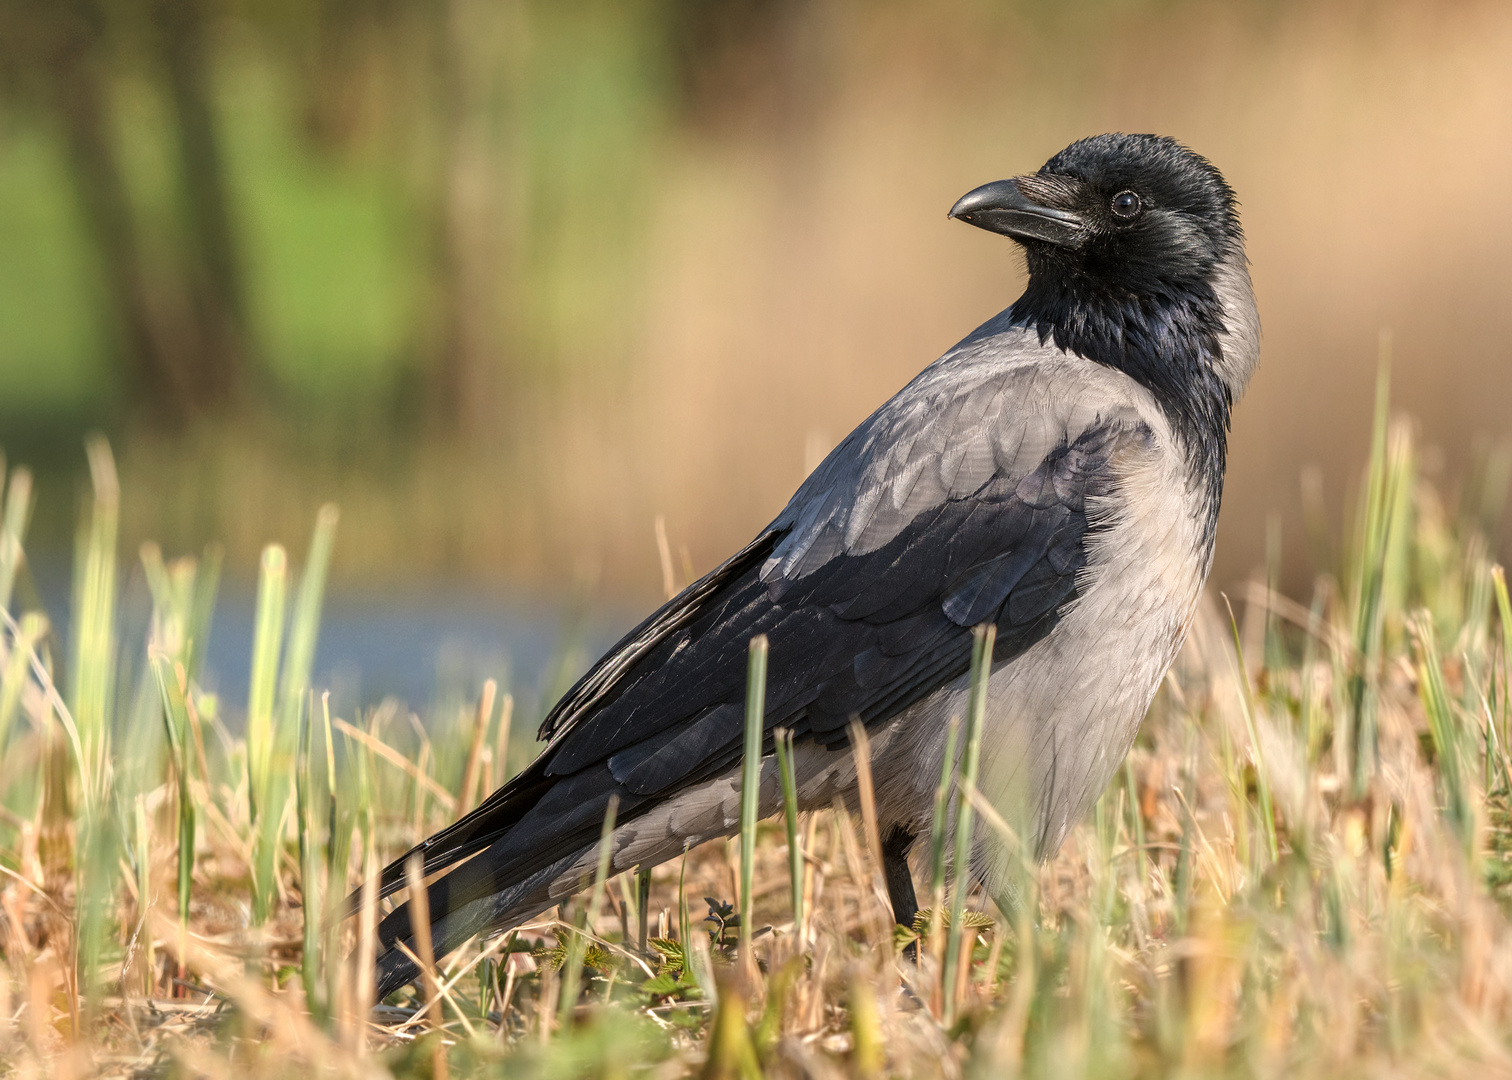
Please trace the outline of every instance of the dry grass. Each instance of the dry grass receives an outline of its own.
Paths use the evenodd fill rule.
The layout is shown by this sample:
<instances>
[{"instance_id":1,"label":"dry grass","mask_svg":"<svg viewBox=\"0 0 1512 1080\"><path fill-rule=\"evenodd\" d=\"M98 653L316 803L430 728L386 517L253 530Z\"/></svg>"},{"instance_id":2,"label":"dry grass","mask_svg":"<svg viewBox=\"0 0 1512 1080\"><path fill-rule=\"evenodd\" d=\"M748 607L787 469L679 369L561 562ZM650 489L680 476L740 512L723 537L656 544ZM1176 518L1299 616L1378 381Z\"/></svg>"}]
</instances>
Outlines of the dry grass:
<instances>
[{"instance_id":1,"label":"dry grass","mask_svg":"<svg viewBox=\"0 0 1512 1080\"><path fill-rule=\"evenodd\" d=\"M267 641L255 670L251 744L226 733L218 705L195 689L193 643L209 568L184 562L163 568L146 656L127 655L113 611L114 489L108 453L95 447L96 500L82 530L76 638L61 665L35 616L6 620L0 653L0 1075L701 1076L1402 1076L1512 1073L1511 756L1512 613L1474 513L1454 517L1417 474L1410 426L1387 428L1383 403L1353 532L1307 603L1253 585L1237 631L1218 601L1206 604L1120 778L1037 880L1037 896L1008 922L977 896L964 930L955 986L941 985L946 934L925 935L918 965L903 959L874 860L875 829L837 808L798 821L802 860L791 862L783 823L763 822L755 839L752 968L734 962L740 839L706 845L652 871L647 912L652 946L639 949L636 881L625 875L503 938L440 958L425 986L371 1007L372 904L343 924L322 917L362 876L499 783L509 698L486 689L476 713L422 724L394 705L328 721L298 656L319 606L320 541L287 603L292 622L266 614ZM23 516L14 512L0 544L0 601L7 601ZM265 614L289 594L280 557L265 558Z\"/></svg>"}]
</instances>

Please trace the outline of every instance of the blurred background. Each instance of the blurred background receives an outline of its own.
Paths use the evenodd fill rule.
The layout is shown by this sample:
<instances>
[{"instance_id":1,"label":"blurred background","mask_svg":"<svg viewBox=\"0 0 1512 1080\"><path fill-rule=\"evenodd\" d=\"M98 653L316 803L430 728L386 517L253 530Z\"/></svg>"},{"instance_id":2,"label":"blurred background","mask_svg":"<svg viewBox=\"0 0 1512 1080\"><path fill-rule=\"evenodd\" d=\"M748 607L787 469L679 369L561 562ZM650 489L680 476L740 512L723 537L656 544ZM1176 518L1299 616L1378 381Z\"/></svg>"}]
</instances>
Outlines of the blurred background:
<instances>
[{"instance_id":1,"label":"blurred background","mask_svg":"<svg viewBox=\"0 0 1512 1080\"><path fill-rule=\"evenodd\" d=\"M1311 574L1304 503L1336 527L1351 504L1367 446L1379 342L1389 332L1395 406L1416 417L1446 481L1491 469L1511 428L1512 7L1503 2L1018 0L0 0L0 447L37 474L32 590L63 596L84 471L83 434L104 431L120 464L123 563L150 537L172 555L224 542L229 587L249 589L261 544L276 539L301 552L318 504L333 499L343 509L324 662L384 689L424 693L399 657L418 642L451 640L427 664L549 668L573 641L580 661L662 595L655 519L663 514L676 585L709 569L772 517L817 458L921 367L1018 295L1023 267L1011 243L945 219L946 208L972 186L1035 168L1073 138L1109 130L1170 133L1214 160L1240 194L1264 328L1262 366L1236 418L1213 584L1232 590L1276 549L1294 587ZM219 635L238 636L235 604Z\"/></svg>"}]
</instances>

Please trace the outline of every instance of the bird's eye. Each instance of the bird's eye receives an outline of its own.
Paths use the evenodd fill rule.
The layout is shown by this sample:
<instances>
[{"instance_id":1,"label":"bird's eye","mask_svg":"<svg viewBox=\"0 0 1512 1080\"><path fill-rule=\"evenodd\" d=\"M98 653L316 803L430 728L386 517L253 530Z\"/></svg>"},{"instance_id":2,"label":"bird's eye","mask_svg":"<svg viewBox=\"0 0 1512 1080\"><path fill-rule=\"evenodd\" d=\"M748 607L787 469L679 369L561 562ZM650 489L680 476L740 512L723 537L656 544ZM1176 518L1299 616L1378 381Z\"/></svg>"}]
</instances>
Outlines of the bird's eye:
<instances>
[{"instance_id":1,"label":"bird's eye","mask_svg":"<svg viewBox=\"0 0 1512 1080\"><path fill-rule=\"evenodd\" d=\"M1127 219L1135 217L1141 211L1141 201L1138 195L1131 191L1123 191L1114 196L1112 203L1112 212L1118 217Z\"/></svg>"}]
</instances>

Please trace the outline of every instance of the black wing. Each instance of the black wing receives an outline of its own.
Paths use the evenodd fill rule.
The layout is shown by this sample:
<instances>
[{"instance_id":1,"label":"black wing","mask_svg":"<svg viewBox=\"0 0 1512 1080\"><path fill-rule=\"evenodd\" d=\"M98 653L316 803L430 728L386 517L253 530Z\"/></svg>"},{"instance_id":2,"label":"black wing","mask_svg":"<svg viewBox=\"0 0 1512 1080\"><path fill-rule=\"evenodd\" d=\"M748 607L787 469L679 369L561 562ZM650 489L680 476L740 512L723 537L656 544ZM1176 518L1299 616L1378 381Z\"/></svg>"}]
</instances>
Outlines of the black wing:
<instances>
[{"instance_id":1,"label":"black wing","mask_svg":"<svg viewBox=\"0 0 1512 1080\"><path fill-rule=\"evenodd\" d=\"M715 570L693 584L629 632L568 690L544 720L539 737L548 739L551 727L569 708L584 712L613 695L627 674L661 642L696 619L712 599L765 560L781 532L767 531ZM405 864L415 853L422 855L427 876L485 849L506 833L554 782L551 774L541 774L540 765L551 753L550 745L536 761L453 824L442 829L386 866L378 879L380 899L405 887ZM353 914L359 898L356 892L347 898L346 914Z\"/></svg>"},{"instance_id":2,"label":"black wing","mask_svg":"<svg viewBox=\"0 0 1512 1080\"><path fill-rule=\"evenodd\" d=\"M853 715L868 724L883 722L968 670L972 626L990 620L999 626L995 660L1013 657L1047 634L1076 593L1099 500L1113 492L1115 453L1132 444L1146 446L1153 436L1143 424L1122 414L1069 432L1064 429L1028 471L995 466L990 454L981 484L930 504L869 551L846 537L869 535L856 518L779 521L737 556L671 602L630 634L565 695L541 727L550 744L531 766L464 819L420 846L429 873L488 848L486 852L429 888L433 918L509 886L596 840L610 797L618 797L622 823L677 792L728 769L740 756L747 646L752 635L766 634L770 642L766 722L830 747L842 744ZM386 946L409 933L407 904L386 918L380 935ZM384 892L402 887L403 859L384 872ZM892 505L908 506L906 491Z\"/></svg>"}]
</instances>

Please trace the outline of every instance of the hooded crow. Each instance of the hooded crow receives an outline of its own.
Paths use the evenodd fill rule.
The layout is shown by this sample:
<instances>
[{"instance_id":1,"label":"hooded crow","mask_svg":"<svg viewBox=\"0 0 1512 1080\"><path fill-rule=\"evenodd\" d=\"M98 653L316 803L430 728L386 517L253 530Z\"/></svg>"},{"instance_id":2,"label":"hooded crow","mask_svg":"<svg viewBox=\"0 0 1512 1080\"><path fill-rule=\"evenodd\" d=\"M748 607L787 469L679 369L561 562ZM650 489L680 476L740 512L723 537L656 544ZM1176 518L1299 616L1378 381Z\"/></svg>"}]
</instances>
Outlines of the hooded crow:
<instances>
[{"instance_id":1,"label":"hooded crow","mask_svg":"<svg viewBox=\"0 0 1512 1080\"><path fill-rule=\"evenodd\" d=\"M546 746L532 764L464 817L382 871L380 894L403 888L405 859L418 852L427 875L456 867L427 887L436 954L516 925L580 889L596 862L600 830L611 799L618 799L612 870L651 866L737 829L747 643L759 633L770 641L760 813L781 807L771 730L793 730L800 808L855 802L856 775L846 730L854 717L868 728L888 890L899 922L910 922L917 907L907 859L913 837L929 830L950 717L965 715L973 626L996 624L978 784L1039 858L1050 857L1115 772L1188 629L1211 565L1231 410L1257 364L1259 328L1233 193L1213 164L1168 137L1110 134L1074 142L1033 174L978 187L956 202L949 216L1017 241L1030 274L1024 294L929 366L845 438L803 483L784 510L748 545L626 634L552 709L539 730ZM379 997L416 978L409 904L380 922ZM972 872L995 897L1011 892L1014 862L986 827L976 829Z\"/></svg>"}]
</instances>

